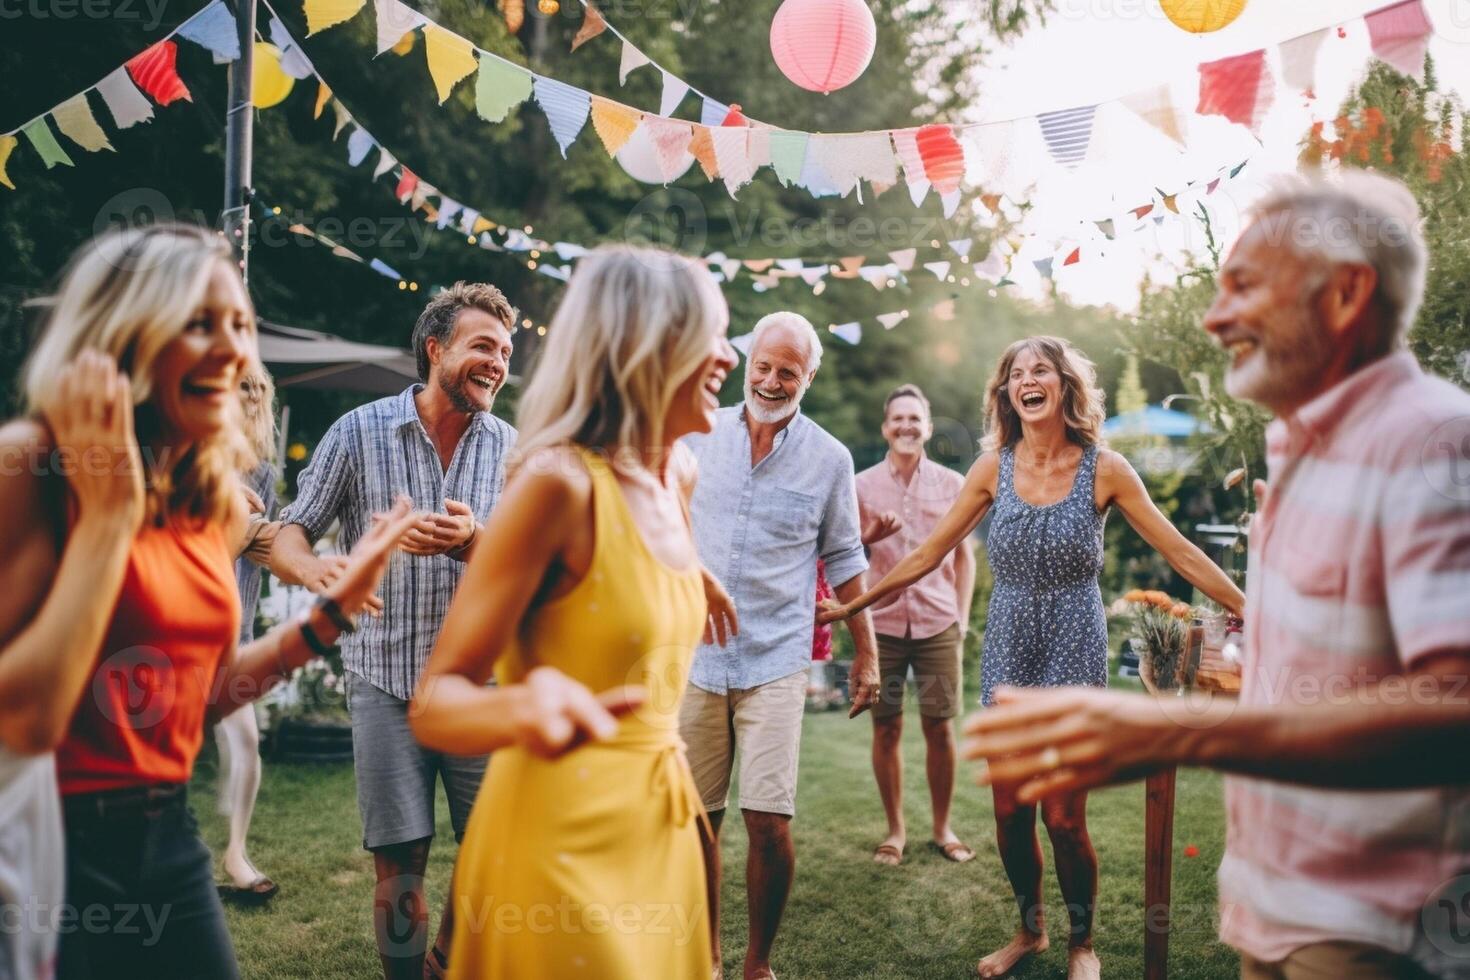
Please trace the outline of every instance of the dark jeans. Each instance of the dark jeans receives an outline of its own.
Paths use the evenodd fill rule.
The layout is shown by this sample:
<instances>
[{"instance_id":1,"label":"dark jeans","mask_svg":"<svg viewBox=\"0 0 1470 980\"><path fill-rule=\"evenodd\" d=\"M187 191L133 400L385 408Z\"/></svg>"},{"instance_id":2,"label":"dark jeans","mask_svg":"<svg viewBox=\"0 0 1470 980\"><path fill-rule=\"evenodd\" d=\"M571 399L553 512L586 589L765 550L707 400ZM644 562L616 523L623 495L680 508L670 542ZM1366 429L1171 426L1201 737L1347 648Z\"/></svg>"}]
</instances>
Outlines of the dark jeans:
<instances>
[{"instance_id":1,"label":"dark jeans","mask_svg":"<svg viewBox=\"0 0 1470 980\"><path fill-rule=\"evenodd\" d=\"M65 799L66 863L66 910L62 922L58 980L149 978L153 980L239 980L239 971L215 884L210 852L202 840L181 786L169 799L138 799L136 792L73 795Z\"/></svg>"}]
</instances>

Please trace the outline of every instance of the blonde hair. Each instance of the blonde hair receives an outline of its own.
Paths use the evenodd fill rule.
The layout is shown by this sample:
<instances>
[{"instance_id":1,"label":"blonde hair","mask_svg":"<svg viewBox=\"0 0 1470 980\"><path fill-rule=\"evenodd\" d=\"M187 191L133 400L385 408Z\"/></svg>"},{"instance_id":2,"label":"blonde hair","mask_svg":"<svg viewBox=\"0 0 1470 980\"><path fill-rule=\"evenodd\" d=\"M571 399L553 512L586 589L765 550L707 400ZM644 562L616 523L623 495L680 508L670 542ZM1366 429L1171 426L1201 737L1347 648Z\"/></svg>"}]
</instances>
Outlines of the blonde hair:
<instances>
[{"instance_id":1,"label":"blonde hair","mask_svg":"<svg viewBox=\"0 0 1470 980\"><path fill-rule=\"evenodd\" d=\"M518 409L517 459L525 460L538 449L568 443L609 452L623 447L650 452L663 442L663 424L677 388L686 381L710 353L710 335L719 329L723 299L709 271L691 259L653 248L618 245L601 247L581 259L549 328Z\"/></svg>"},{"instance_id":2,"label":"blonde hair","mask_svg":"<svg viewBox=\"0 0 1470 980\"><path fill-rule=\"evenodd\" d=\"M62 370L84 350L97 350L112 357L130 379L135 409L135 431L141 445L158 432L162 421L149 401L153 387L152 368L162 349L183 333L204 298L215 262L236 269L232 254L224 238L202 227L172 223L104 233L83 246L70 260L55 295L38 304L48 308L40 337L26 364L22 381L26 408L31 415ZM173 514L224 520L236 505L239 473L255 466L237 416L216 435L195 445L178 459L145 460L149 518L157 522ZM239 399L230 399L231 412L240 413Z\"/></svg>"},{"instance_id":3,"label":"blonde hair","mask_svg":"<svg viewBox=\"0 0 1470 980\"><path fill-rule=\"evenodd\" d=\"M252 357L240 379L240 392L245 434L258 465L275 460L277 432L274 408L275 390L273 379L258 358Z\"/></svg>"},{"instance_id":4,"label":"blonde hair","mask_svg":"<svg viewBox=\"0 0 1470 980\"><path fill-rule=\"evenodd\" d=\"M1102 444L1102 425L1105 419L1105 396L1097 383L1095 364L1065 339L1049 336L1037 336L1015 342L1002 354L986 392L987 430L981 447L987 451L1016 445L1022 434L1020 420L1009 396L1008 383L1014 361L1026 349L1047 361L1062 380L1062 415L1069 439L1084 447Z\"/></svg>"}]
</instances>

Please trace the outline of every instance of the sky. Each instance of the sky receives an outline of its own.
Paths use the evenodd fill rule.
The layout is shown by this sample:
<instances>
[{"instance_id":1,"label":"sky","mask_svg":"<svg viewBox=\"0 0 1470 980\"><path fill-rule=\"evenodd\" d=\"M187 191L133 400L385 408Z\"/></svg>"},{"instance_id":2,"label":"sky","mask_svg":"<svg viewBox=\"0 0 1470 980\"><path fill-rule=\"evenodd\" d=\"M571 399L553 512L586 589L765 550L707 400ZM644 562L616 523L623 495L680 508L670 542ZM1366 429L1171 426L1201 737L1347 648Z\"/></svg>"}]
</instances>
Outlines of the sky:
<instances>
[{"instance_id":1,"label":"sky","mask_svg":"<svg viewBox=\"0 0 1470 980\"><path fill-rule=\"evenodd\" d=\"M980 95L972 114L976 120L1016 117L1104 101L1169 83L1177 104L1192 110L1198 100L1198 64L1265 47L1277 73L1276 100L1257 141L1245 128L1216 117L1190 116L1186 153L1121 106L1099 108L1088 160L1073 174L1055 165L1038 139L1020 149L1010 168L1036 183L1026 196L1035 206L1026 226L1033 233L1015 261L1013 275L1022 294L1041 295L1045 289L1032 261L1054 255L1058 291L1072 302L1135 309L1139 283L1147 272L1170 279L1187 251L1203 252L1203 229L1198 221L1173 216L1161 226L1148 221L1138 231L1129 210L1150 200L1156 187L1172 193L1194 180L1201 187L1222 168L1252 160L1240 177L1202 199L1210 211L1217 235L1229 243L1240 230L1240 215L1274 175L1295 170L1300 140L1316 118L1331 119L1353 84L1365 74L1371 54L1362 15L1387 5L1390 0L1250 0L1236 22L1211 35L1194 35L1179 29L1164 16L1157 0L1059 0L1049 19L995 54L980 75ZM1470 97L1470 0L1423 0L1436 32L1430 44L1443 87ZM1318 58L1316 100L1309 100L1281 84L1275 47L1290 38L1340 24L1347 35L1329 34ZM1084 247L1084 261L1064 269L1060 260L1074 240ZM1108 243L1092 222L1115 218L1118 240Z\"/></svg>"}]
</instances>

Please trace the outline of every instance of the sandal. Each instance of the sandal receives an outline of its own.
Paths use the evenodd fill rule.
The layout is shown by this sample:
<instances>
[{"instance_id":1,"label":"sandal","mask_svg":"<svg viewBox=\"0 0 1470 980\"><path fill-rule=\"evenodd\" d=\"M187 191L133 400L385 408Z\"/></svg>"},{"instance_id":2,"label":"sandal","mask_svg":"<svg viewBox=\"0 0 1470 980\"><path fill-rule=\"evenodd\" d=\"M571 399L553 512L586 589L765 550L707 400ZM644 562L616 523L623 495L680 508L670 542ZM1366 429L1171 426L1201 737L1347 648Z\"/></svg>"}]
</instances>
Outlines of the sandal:
<instances>
[{"instance_id":1,"label":"sandal","mask_svg":"<svg viewBox=\"0 0 1470 980\"><path fill-rule=\"evenodd\" d=\"M261 874L244 887L229 882L217 884L218 895L223 899L247 905L263 905L279 892L279 886L265 875Z\"/></svg>"},{"instance_id":2,"label":"sandal","mask_svg":"<svg viewBox=\"0 0 1470 980\"><path fill-rule=\"evenodd\" d=\"M873 861L878 864L886 866L897 866L902 863L903 849L896 845L888 843L882 843L873 851Z\"/></svg>"},{"instance_id":3,"label":"sandal","mask_svg":"<svg viewBox=\"0 0 1470 980\"><path fill-rule=\"evenodd\" d=\"M976 855L973 849L958 840L943 844L930 840L929 846L940 853L944 858L952 862L961 864L973 860Z\"/></svg>"},{"instance_id":4,"label":"sandal","mask_svg":"<svg viewBox=\"0 0 1470 980\"><path fill-rule=\"evenodd\" d=\"M447 977L448 965L447 952L436 943L430 950L426 957L424 977L433 980L442 980Z\"/></svg>"}]
</instances>

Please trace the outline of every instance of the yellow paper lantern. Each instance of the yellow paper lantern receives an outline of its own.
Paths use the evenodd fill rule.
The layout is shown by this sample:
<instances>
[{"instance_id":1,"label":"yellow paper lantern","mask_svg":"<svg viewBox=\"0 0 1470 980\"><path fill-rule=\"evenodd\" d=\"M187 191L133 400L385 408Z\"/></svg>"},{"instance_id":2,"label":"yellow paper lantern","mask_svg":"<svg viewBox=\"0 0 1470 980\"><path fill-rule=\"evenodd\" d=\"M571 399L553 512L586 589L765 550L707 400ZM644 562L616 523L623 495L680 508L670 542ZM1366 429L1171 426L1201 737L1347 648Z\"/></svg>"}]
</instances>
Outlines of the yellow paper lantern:
<instances>
[{"instance_id":1,"label":"yellow paper lantern","mask_svg":"<svg viewBox=\"0 0 1470 980\"><path fill-rule=\"evenodd\" d=\"M1229 25L1240 15L1246 4L1246 0L1161 0L1161 5L1166 16L1177 26L1189 32L1199 34L1217 31Z\"/></svg>"},{"instance_id":2,"label":"yellow paper lantern","mask_svg":"<svg viewBox=\"0 0 1470 980\"><path fill-rule=\"evenodd\" d=\"M280 62L281 52L273 44L258 41L255 45L252 91L252 101L257 109L267 109L279 104L291 93L296 80L283 71Z\"/></svg>"}]
</instances>

